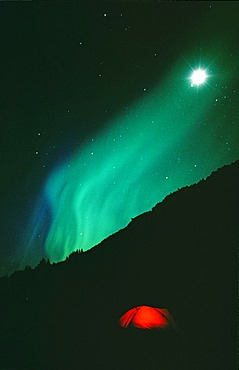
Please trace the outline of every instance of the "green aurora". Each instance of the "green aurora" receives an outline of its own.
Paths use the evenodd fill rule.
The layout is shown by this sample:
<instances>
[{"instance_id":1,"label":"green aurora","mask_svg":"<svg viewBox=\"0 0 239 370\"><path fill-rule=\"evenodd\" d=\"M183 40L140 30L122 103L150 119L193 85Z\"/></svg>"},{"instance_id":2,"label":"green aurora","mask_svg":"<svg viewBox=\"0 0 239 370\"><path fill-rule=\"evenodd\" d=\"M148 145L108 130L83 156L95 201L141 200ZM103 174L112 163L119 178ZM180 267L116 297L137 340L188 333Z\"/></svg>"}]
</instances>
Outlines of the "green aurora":
<instances>
[{"instance_id":1,"label":"green aurora","mask_svg":"<svg viewBox=\"0 0 239 370\"><path fill-rule=\"evenodd\" d=\"M217 103L223 93L214 86L231 83L235 75L230 71L219 72L226 58L221 56L216 60L197 60L191 67L184 61L178 61L168 75L154 89L144 91L140 100L110 121L106 129L87 142L55 169L46 181L25 236L26 242L24 265L36 263L44 256L55 262L61 261L74 251L81 249L85 251L98 244L110 235L123 228L136 216L150 210L169 194L183 187L197 182L211 174L211 172L226 164L238 159L237 135L235 135L233 124L226 126L217 108ZM198 87L191 87L190 75L199 65L207 70L208 78L206 83ZM228 149L225 140L225 132L230 144Z\"/></svg>"}]
</instances>

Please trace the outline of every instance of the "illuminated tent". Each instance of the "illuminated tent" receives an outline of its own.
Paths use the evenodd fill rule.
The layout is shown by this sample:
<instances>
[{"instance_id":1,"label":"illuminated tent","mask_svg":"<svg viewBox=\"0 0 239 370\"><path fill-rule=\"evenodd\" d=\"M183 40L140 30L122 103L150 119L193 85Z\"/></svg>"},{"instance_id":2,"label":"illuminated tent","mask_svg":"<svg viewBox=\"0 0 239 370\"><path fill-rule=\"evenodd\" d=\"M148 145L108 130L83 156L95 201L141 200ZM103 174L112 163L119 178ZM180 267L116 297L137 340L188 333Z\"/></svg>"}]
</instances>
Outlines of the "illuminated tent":
<instances>
[{"instance_id":1,"label":"illuminated tent","mask_svg":"<svg viewBox=\"0 0 239 370\"><path fill-rule=\"evenodd\" d=\"M120 319L120 325L125 328L132 327L144 329L155 329L153 328L164 329L169 328L173 325L173 320L167 309L156 308L147 306L138 306L131 309L124 314Z\"/></svg>"}]
</instances>

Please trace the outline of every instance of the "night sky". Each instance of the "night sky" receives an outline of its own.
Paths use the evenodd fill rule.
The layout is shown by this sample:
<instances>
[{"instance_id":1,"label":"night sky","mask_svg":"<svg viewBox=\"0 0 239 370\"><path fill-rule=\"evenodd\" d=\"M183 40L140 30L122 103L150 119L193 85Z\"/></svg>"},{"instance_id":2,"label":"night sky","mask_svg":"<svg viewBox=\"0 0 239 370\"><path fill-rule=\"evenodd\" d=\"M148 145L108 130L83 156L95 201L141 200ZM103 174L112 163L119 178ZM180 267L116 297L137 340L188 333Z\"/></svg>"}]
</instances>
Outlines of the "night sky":
<instances>
[{"instance_id":1,"label":"night sky","mask_svg":"<svg viewBox=\"0 0 239 370\"><path fill-rule=\"evenodd\" d=\"M28 265L34 266L44 257L54 263L63 260L76 249L87 250L111 234L126 226L132 218L150 209L172 192L205 178L218 168L239 159L239 79L238 75L239 55L238 43L239 25L239 2L210 2L127 2L109 2L89 3L73 2L31 3L0 3L1 89L1 221L0 274L3 275ZM208 76L202 85L192 85L191 74L200 67Z\"/></svg>"}]
</instances>

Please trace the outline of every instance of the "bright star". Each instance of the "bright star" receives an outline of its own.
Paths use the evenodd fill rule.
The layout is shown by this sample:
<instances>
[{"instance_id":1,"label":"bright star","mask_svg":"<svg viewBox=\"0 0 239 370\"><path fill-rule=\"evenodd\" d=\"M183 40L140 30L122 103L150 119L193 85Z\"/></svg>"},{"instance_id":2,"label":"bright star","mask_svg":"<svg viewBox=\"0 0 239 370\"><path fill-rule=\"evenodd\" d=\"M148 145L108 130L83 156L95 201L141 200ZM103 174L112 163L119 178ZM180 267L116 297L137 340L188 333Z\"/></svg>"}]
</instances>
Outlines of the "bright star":
<instances>
[{"instance_id":1,"label":"bright star","mask_svg":"<svg viewBox=\"0 0 239 370\"><path fill-rule=\"evenodd\" d=\"M206 80L207 76L208 77L205 71L206 70L199 69L194 71L191 77L191 87L195 86L193 85L198 85L196 86L203 84Z\"/></svg>"}]
</instances>

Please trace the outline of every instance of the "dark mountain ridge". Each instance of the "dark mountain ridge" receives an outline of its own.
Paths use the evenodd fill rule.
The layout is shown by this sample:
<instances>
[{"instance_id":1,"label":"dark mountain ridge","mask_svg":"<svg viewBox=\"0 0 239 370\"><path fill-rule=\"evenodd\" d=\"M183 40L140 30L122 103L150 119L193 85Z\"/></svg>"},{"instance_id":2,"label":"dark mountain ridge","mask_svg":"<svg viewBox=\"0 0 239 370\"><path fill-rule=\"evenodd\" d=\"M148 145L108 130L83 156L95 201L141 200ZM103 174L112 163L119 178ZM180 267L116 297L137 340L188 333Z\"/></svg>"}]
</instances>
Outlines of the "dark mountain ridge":
<instances>
[{"instance_id":1,"label":"dark mountain ridge","mask_svg":"<svg viewBox=\"0 0 239 370\"><path fill-rule=\"evenodd\" d=\"M164 370L193 369L235 369L237 360L236 339L237 329L237 252L239 236L238 219L239 161L217 171L205 180L170 195L151 211L137 217L124 229L114 234L92 249L83 253L73 253L65 262L51 265L43 261L35 270L27 269L23 272L14 273L10 278L0 278L1 307L0 342L0 368L58 369L62 368L91 369L160 369ZM119 327L118 319L127 309L141 304L167 308L177 323L177 329L172 332L162 333L152 331L128 330Z\"/></svg>"}]
</instances>

